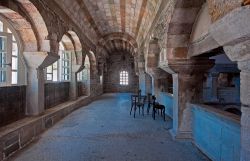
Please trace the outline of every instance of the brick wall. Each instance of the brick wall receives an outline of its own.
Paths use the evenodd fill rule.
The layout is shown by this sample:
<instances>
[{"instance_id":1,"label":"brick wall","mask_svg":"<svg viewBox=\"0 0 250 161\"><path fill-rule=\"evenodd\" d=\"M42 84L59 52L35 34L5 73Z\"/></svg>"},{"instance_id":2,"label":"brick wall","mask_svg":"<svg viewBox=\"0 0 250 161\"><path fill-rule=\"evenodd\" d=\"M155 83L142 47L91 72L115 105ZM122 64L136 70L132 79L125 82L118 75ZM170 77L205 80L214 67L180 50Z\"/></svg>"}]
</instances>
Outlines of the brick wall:
<instances>
[{"instance_id":1,"label":"brick wall","mask_svg":"<svg viewBox=\"0 0 250 161\"><path fill-rule=\"evenodd\" d=\"M48 109L57 105L65 102L69 100L69 91L70 83L68 82L60 82L58 83L49 83L45 84L45 109Z\"/></svg>"},{"instance_id":2,"label":"brick wall","mask_svg":"<svg viewBox=\"0 0 250 161\"><path fill-rule=\"evenodd\" d=\"M8 124L18 120L25 117L26 98L26 87L24 86L15 86L11 87L1 87L0 90L0 127Z\"/></svg>"},{"instance_id":3,"label":"brick wall","mask_svg":"<svg viewBox=\"0 0 250 161\"><path fill-rule=\"evenodd\" d=\"M134 57L127 53L113 53L115 54L111 54L107 64L107 71L104 72L104 92L134 92L138 90L139 79L135 72L134 65ZM121 70L126 70L129 74L129 84L128 86L124 86L120 85L120 71L123 71Z\"/></svg>"}]
</instances>

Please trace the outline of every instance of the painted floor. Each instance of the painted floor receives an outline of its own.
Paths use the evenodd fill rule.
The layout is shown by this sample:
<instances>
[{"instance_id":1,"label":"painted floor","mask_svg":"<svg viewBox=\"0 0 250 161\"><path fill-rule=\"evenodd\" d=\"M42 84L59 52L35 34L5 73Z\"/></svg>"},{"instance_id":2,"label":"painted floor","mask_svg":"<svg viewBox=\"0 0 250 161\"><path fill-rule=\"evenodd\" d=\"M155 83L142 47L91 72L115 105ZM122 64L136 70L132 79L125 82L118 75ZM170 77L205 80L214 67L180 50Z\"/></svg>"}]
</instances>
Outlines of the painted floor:
<instances>
[{"instance_id":1,"label":"painted floor","mask_svg":"<svg viewBox=\"0 0 250 161\"><path fill-rule=\"evenodd\" d=\"M168 131L171 127L172 122L168 117L166 122L158 115L154 121L150 115L140 116L137 114L135 119L129 115L130 105L129 94L105 94L96 101L80 109L75 111L62 120L53 127L41 135L39 140L14 156L9 160L20 161L207 161L207 158L189 142L177 142L172 140Z\"/></svg>"}]
</instances>

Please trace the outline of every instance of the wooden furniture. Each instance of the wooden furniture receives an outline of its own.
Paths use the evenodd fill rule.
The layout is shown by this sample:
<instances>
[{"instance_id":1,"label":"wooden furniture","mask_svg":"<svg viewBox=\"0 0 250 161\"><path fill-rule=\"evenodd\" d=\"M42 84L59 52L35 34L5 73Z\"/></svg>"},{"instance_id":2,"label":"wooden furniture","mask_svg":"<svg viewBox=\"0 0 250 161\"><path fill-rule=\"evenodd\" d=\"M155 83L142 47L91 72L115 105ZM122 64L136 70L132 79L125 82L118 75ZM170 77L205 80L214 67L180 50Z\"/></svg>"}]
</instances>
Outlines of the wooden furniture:
<instances>
[{"instance_id":1,"label":"wooden furniture","mask_svg":"<svg viewBox=\"0 0 250 161\"><path fill-rule=\"evenodd\" d=\"M161 117L163 114L163 118L165 122L165 106L160 104L157 102L156 101L156 97L154 96L152 96L153 102L153 109L152 116L155 121L155 113L160 110L161 112Z\"/></svg>"},{"instance_id":2,"label":"wooden furniture","mask_svg":"<svg viewBox=\"0 0 250 161\"><path fill-rule=\"evenodd\" d=\"M135 117L135 116L137 108L139 108L139 115L142 108L142 114L144 117L144 105L146 100L146 96L142 96L141 93L141 92L139 89L138 95L131 95L131 104L130 115L131 115L133 108L134 110L134 119Z\"/></svg>"}]
</instances>

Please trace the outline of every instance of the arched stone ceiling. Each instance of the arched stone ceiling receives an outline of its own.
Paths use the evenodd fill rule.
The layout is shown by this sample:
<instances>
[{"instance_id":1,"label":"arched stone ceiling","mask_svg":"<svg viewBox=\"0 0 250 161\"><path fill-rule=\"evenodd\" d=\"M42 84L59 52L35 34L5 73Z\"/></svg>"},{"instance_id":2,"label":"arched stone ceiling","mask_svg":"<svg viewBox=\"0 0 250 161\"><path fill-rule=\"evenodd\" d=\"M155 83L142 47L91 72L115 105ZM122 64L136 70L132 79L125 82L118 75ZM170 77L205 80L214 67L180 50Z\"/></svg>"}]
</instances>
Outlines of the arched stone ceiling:
<instances>
[{"instance_id":1,"label":"arched stone ceiling","mask_svg":"<svg viewBox=\"0 0 250 161\"><path fill-rule=\"evenodd\" d=\"M114 33L125 33L131 36L139 44L144 38L147 34L158 11L161 4L162 0L62 0L55 0L64 10L66 12L71 16L78 17L76 21L82 25L84 31L88 29L91 31L85 33L92 39L90 40L95 41L95 44L106 35Z\"/></svg>"},{"instance_id":2,"label":"arched stone ceiling","mask_svg":"<svg viewBox=\"0 0 250 161\"><path fill-rule=\"evenodd\" d=\"M109 54L122 51L122 52L126 52L132 54L133 56L134 52L134 48L133 44L132 46L130 42L122 40L110 40L108 41L107 41L104 47Z\"/></svg>"}]
</instances>

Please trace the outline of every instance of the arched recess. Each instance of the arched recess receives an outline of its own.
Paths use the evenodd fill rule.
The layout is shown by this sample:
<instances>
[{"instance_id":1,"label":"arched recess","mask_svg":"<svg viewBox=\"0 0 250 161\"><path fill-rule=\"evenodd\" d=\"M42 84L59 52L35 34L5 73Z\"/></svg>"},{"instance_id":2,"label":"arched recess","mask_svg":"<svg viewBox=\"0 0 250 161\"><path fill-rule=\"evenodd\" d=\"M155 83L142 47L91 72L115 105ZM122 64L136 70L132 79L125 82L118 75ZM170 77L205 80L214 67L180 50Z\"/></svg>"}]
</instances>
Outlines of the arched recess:
<instances>
[{"instance_id":1,"label":"arched recess","mask_svg":"<svg viewBox=\"0 0 250 161\"><path fill-rule=\"evenodd\" d=\"M135 39L130 35L126 33L117 32L111 33L104 36L98 41L98 46L105 49L107 52L111 51L109 50L110 46L113 48L121 48L123 50L127 50L133 55L135 55L136 51L137 51L138 45ZM110 45L110 43L114 44L115 45ZM120 44L122 45L119 45Z\"/></svg>"}]
</instances>

